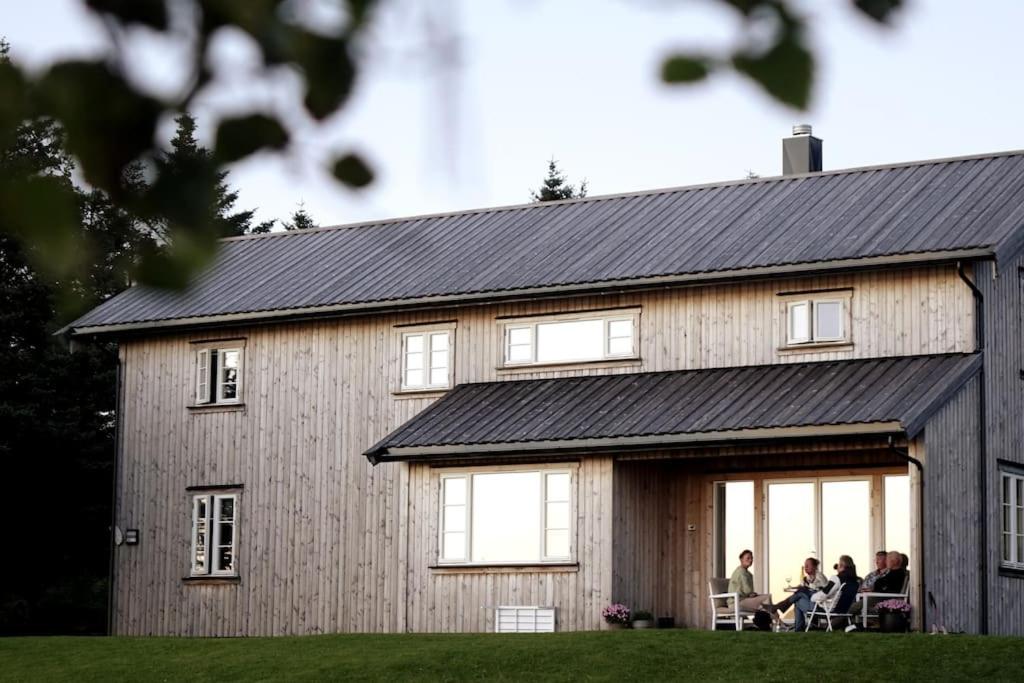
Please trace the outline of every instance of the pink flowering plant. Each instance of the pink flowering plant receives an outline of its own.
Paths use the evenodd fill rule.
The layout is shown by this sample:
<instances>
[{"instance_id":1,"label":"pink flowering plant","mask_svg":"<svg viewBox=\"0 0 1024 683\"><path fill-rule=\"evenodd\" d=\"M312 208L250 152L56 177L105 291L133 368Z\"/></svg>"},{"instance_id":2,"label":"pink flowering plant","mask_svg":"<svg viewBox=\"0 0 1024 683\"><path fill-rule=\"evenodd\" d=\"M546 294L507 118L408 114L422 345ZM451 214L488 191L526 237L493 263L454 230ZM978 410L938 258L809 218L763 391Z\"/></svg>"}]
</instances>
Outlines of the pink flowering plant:
<instances>
[{"instance_id":1,"label":"pink flowering plant","mask_svg":"<svg viewBox=\"0 0 1024 683\"><path fill-rule=\"evenodd\" d=\"M607 623L612 624L626 624L630 623L631 612L629 607L619 603L615 603L607 606L602 611L602 616Z\"/></svg>"},{"instance_id":2,"label":"pink flowering plant","mask_svg":"<svg viewBox=\"0 0 1024 683\"><path fill-rule=\"evenodd\" d=\"M879 613L901 613L905 615L909 614L911 610L911 606L906 600L895 598L893 599L889 599L878 603L877 606Z\"/></svg>"}]
</instances>

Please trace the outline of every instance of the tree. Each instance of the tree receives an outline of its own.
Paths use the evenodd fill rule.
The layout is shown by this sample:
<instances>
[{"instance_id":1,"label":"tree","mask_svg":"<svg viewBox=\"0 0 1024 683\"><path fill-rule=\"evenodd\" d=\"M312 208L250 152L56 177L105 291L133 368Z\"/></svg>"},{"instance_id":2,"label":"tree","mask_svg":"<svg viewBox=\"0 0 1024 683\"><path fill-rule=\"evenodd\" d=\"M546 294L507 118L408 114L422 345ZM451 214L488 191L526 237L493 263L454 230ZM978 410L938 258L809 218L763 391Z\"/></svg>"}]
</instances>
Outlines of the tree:
<instances>
[{"instance_id":1,"label":"tree","mask_svg":"<svg viewBox=\"0 0 1024 683\"><path fill-rule=\"evenodd\" d=\"M303 202L299 202L289 221L282 222L284 228L288 231L310 229L319 227L313 218L306 210Z\"/></svg>"},{"instance_id":2,"label":"tree","mask_svg":"<svg viewBox=\"0 0 1024 683\"><path fill-rule=\"evenodd\" d=\"M587 197L587 181L583 180L580 184L578 189L573 185L568 183L567 176L559 170L556 159L551 159L548 164L548 172L539 189L531 192L531 197L534 202L544 202Z\"/></svg>"},{"instance_id":3,"label":"tree","mask_svg":"<svg viewBox=\"0 0 1024 683\"><path fill-rule=\"evenodd\" d=\"M342 22L312 27L297 4L273 0L180 0L172 13L166 0L83 0L110 34L108 55L62 61L39 75L12 63L0 64L0 147L8 145L21 121L42 117L54 118L66 133L67 149L87 184L106 193L117 206L171 226L167 250L143 253L137 261L136 277L158 286L184 286L191 274L211 260L222 224L203 221L223 167L262 151L291 152L291 134L283 120L257 106L219 122L212 156L197 164L192 175L159 180L139 197L122 187L126 169L140 160L157 158L162 153L154 137L160 117L179 113L219 85L209 66L211 46L223 30L235 30L252 39L262 58L262 66L251 80L258 81L286 67L300 79L299 98L275 102L275 109L300 109L316 122L324 122L347 105L358 75L374 52L365 48L364 36L372 33L377 8L385 0L333 0ZM736 14L741 24L738 38L722 51L680 51L662 60L660 77L667 84L689 84L731 71L745 77L777 101L797 109L807 109L813 89L815 69L810 22L795 8L796 0L714 0ZM54 186L41 185L28 195L0 187L0 231L15 235L55 269L77 265L62 258L68 251L82 260L94 251L74 219L55 209L62 200ZM123 38L157 31L182 57L191 77L177 94L157 97L128 74L136 41ZM346 187L360 189L373 181L373 171L354 150L336 150L326 168ZM904 2L900 0L847 0L855 11L879 24L886 24ZM34 216L20 224L10 216Z\"/></svg>"}]
</instances>

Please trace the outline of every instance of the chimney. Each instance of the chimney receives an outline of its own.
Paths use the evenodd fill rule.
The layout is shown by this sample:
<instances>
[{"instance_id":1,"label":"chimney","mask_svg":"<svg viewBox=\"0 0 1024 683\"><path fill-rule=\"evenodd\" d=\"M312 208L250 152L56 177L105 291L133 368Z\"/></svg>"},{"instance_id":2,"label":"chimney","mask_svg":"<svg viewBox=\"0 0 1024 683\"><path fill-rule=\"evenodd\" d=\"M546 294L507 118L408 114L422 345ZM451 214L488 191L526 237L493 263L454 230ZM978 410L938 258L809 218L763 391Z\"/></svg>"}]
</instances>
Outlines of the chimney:
<instances>
[{"instance_id":1,"label":"chimney","mask_svg":"<svg viewBox=\"0 0 1024 683\"><path fill-rule=\"evenodd\" d=\"M789 175L813 172L820 172L822 168L822 140L812 135L812 127L808 124L793 125L792 137L783 139L783 175Z\"/></svg>"}]
</instances>

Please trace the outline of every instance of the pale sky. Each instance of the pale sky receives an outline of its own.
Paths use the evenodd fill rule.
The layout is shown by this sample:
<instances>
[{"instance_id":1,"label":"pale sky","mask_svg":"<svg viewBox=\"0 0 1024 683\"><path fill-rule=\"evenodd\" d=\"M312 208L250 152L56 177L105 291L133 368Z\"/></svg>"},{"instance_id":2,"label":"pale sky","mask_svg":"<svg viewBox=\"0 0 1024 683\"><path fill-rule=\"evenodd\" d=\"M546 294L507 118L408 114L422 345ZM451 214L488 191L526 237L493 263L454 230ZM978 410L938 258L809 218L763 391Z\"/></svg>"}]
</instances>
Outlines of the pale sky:
<instances>
[{"instance_id":1,"label":"pale sky","mask_svg":"<svg viewBox=\"0 0 1024 683\"><path fill-rule=\"evenodd\" d=\"M721 76L697 87L666 87L657 79L659 60L674 47L725 46L736 37L733 17L714 3L610 0L395 0L382 21L374 66L366 72L349 107L320 128L301 118L298 148L285 156L264 156L235 167L230 179L240 192L239 208L257 207L259 218L286 218L301 200L320 225L523 202L543 177L547 160L555 156L573 181L586 177L592 195L740 178L748 169L767 176L781 171L781 140L795 123L811 123L824 142L824 165L828 169L1024 148L1024 92L1020 48L1024 3L1016 0L911 0L892 30L879 29L850 11L848 0L804 0L800 4L810 16L820 67L813 109L802 113L782 107L737 76ZM37 0L2 4L0 31L11 42L14 58L40 69L57 57L101 51L104 37L77 0ZM205 135L218 114L256 100L276 107L291 80L255 86L245 73L251 50L243 38L223 37L218 62L232 82L196 112ZM319 169L323 158L353 147L375 164L379 178L370 190L356 193L341 189ZM176 82L173 50L140 38L138 78L168 92ZM453 27L437 35L426 27L438 25ZM328 0L305 0L316 7Z\"/></svg>"}]
</instances>

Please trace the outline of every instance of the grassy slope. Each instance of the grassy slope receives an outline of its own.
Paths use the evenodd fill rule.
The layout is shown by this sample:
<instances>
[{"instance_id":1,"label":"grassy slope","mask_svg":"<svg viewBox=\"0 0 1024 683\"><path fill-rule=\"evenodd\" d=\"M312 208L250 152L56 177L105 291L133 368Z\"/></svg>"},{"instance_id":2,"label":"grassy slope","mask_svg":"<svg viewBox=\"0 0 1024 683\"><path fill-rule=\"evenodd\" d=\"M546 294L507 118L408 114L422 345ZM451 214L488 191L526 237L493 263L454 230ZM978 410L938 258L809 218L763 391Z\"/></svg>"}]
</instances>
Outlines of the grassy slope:
<instances>
[{"instance_id":1,"label":"grassy slope","mask_svg":"<svg viewBox=\"0 0 1024 683\"><path fill-rule=\"evenodd\" d=\"M364 678L404 681L412 679L487 679L602 680L632 678L679 678L717 680L949 680L954 679L1021 680L1024 639L929 635L720 633L677 631L571 633L547 635L342 635L257 639L93 638L34 638L0 639L0 678L4 680L89 681L94 680L281 680L318 680Z\"/></svg>"}]
</instances>

